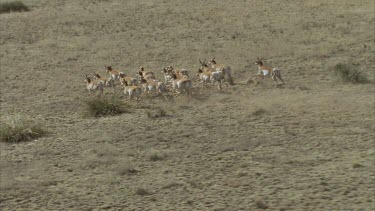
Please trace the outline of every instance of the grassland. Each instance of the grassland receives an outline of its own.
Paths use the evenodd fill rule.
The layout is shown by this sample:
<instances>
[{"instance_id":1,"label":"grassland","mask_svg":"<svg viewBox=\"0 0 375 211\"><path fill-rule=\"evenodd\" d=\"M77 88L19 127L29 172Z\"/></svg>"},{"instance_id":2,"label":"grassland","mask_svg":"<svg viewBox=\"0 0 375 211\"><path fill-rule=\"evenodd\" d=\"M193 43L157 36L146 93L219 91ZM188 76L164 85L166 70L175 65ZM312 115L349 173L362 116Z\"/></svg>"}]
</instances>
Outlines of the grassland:
<instances>
[{"instance_id":1,"label":"grassland","mask_svg":"<svg viewBox=\"0 0 375 211\"><path fill-rule=\"evenodd\" d=\"M1 120L17 115L32 121L49 131L48 135L29 142L11 143L0 143L0 210L261 210L374 210L374 158L375 154L374 143L374 2L368 0L265 1L245 0L239 1L127 0L38 1L24 0L30 11L26 12L0 14L0 64ZM104 65L110 65L131 75L141 66L155 71L161 80L161 68L170 65L189 69L193 74L199 67L198 59L214 57L220 62L232 66L236 85L221 90L211 89L190 98L181 97L167 103L163 98L146 98L130 112L101 118L84 118L85 101L89 98L84 82L84 75L96 72L104 74ZM256 73L255 58L264 56L266 65L281 67L287 85L283 88L275 88L271 79L266 79L257 84L245 84L246 79ZM366 75L369 82L356 84L343 82L335 75L334 68L337 64L343 64Z\"/></svg>"}]
</instances>

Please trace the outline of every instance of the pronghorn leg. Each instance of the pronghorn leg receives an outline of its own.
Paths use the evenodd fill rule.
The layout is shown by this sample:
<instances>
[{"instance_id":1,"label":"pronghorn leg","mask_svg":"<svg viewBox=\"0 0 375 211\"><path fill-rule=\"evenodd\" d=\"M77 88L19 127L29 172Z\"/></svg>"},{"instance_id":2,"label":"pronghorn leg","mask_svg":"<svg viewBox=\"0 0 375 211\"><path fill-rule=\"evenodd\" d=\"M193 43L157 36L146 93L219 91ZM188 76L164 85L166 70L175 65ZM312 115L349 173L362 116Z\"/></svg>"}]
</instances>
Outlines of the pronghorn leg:
<instances>
[{"instance_id":1,"label":"pronghorn leg","mask_svg":"<svg viewBox=\"0 0 375 211\"><path fill-rule=\"evenodd\" d=\"M164 95L166 94L162 94L162 96L167 100L165 101L169 102L168 98Z\"/></svg>"},{"instance_id":2,"label":"pronghorn leg","mask_svg":"<svg viewBox=\"0 0 375 211\"><path fill-rule=\"evenodd\" d=\"M282 76L277 76L282 82L285 86L286 84L282 78L280 77Z\"/></svg>"}]
</instances>

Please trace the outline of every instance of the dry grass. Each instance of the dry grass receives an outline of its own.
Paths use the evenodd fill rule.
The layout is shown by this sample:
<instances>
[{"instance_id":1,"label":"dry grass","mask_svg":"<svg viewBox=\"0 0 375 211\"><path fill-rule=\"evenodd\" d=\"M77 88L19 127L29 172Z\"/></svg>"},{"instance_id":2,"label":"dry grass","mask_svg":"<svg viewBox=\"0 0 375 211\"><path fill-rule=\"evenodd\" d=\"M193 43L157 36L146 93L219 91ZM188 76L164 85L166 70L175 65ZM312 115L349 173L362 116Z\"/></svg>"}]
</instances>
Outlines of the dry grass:
<instances>
[{"instance_id":1,"label":"dry grass","mask_svg":"<svg viewBox=\"0 0 375 211\"><path fill-rule=\"evenodd\" d=\"M89 100L84 101L85 105L84 116L91 117L97 117L110 116L119 115L120 114L129 112L131 110L129 108L130 106L121 100L119 96L113 95L109 95L111 96L100 96L88 99Z\"/></svg>"},{"instance_id":2,"label":"dry grass","mask_svg":"<svg viewBox=\"0 0 375 211\"><path fill-rule=\"evenodd\" d=\"M20 1L13 1L11 2L6 2L0 3L0 14L4 13L17 12L23 12L30 11L30 9L25 4Z\"/></svg>"},{"instance_id":3,"label":"dry grass","mask_svg":"<svg viewBox=\"0 0 375 211\"><path fill-rule=\"evenodd\" d=\"M314 1L204 1L127 0L40 1L22 0L32 7L32 12L0 15L1 22L0 89L1 116L18 113L38 119L54 134L36 142L16 144L0 144L1 186L6 186L6 191L0 191L1 210L105 210L256 210L260 209L271 210L360 210L374 209L372 164L374 160L373 142L374 138L374 88L372 84L337 83L332 66L354 62L354 68L370 77L373 73L374 25L373 0ZM215 87L200 92L194 92L191 98L181 95L167 102L161 97L143 97L130 114L118 115L116 110L104 118L82 118L81 113L88 110L82 100L89 96L81 75L98 71L100 75L108 76L102 65L110 65L134 78L140 66L154 71L157 79L162 81L161 68L171 65L177 68L187 68L192 77L199 67L199 59L216 57L218 63L231 66L236 84L219 90ZM257 73L256 57L265 57L265 65L280 68L287 85L276 89L271 78L245 84L246 79ZM94 115L107 115L106 106L99 106ZM53 181L42 188L35 188L39 181ZM122 91L118 85L114 93ZM113 90L104 90L105 95Z\"/></svg>"},{"instance_id":4,"label":"dry grass","mask_svg":"<svg viewBox=\"0 0 375 211\"><path fill-rule=\"evenodd\" d=\"M156 106L149 110L146 110L147 117L151 119L155 119L160 117L164 117L167 116L167 113L165 109L159 106Z\"/></svg>"},{"instance_id":5,"label":"dry grass","mask_svg":"<svg viewBox=\"0 0 375 211\"><path fill-rule=\"evenodd\" d=\"M11 117L6 120L0 122L0 141L4 142L13 143L21 142L26 141L31 141L43 136L47 134L47 131L40 126L40 125L33 123L29 121L23 120L19 117Z\"/></svg>"},{"instance_id":6,"label":"dry grass","mask_svg":"<svg viewBox=\"0 0 375 211\"><path fill-rule=\"evenodd\" d=\"M157 150L151 150L147 152L146 156L148 160L153 161L161 161L166 159L168 155L167 153Z\"/></svg>"},{"instance_id":7,"label":"dry grass","mask_svg":"<svg viewBox=\"0 0 375 211\"><path fill-rule=\"evenodd\" d=\"M369 82L369 81L366 75L355 68L354 66L346 64L339 63L334 66L334 72L337 77L344 82L357 83L365 83Z\"/></svg>"}]
</instances>

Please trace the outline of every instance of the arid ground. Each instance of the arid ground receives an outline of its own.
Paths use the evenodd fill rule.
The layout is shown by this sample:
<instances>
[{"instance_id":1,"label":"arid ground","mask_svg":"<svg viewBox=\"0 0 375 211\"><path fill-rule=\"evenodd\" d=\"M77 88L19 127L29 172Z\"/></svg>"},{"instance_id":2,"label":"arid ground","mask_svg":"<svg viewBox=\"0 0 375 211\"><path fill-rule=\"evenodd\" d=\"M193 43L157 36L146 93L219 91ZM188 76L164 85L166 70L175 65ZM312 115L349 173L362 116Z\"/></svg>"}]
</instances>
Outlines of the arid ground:
<instances>
[{"instance_id":1,"label":"arid ground","mask_svg":"<svg viewBox=\"0 0 375 211\"><path fill-rule=\"evenodd\" d=\"M232 1L142 0L63 0L59 1L39 0L23 0L30 8L29 12L0 14L1 120L18 117L34 121L48 130L48 135L33 141L17 143L0 143L0 210L258 210L374 210L375 179L374 162L374 104L374 49L374 2L370 0L261 1L251 0ZM218 62L231 66L236 85L220 89L212 88L194 93L192 97L180 96L168 102L158 97L144 97L131 113L101 118L83 118L84 101L90 97L84 82L84 75L98 72L105 75L104 65L108 65L134 76L140 65L154 71L162 81L161 69L169 65L189 69L192 79L200 65L199 59L215 57ZM258 71L254 63L257 57L264 57L266 65L282 68L286 86L275 88L271 78L260 80L258 84L244 82ZM347 64L367 75L370 82L361 84L343 83L335 75L332 69L338 63ZM159 117L151 114L156 106L167 113Z\"/></svg>"}]
</instances>

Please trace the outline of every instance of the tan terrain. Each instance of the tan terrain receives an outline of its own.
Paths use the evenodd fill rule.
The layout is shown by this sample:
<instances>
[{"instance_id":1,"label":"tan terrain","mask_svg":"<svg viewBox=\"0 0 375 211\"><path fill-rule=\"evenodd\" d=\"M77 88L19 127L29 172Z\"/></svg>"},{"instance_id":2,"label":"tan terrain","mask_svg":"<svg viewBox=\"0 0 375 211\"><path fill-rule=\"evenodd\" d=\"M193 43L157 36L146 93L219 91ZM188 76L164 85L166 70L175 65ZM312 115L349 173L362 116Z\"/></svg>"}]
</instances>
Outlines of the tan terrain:
<instances>
[{"instance_id":1,"label":"tan terrain","mask_svg":"<svg viewBox=\"0 0 375 211\"><path fill-rule=\"evenodd\" d=\"M139 0L66 0L62 1L36 0L23 0L32 11L19 13L0 14L1 120L18 116L33 120L46 128L51 134L31 142L13 143L0 143L0 210L258 210L374 210L375 179L374 164L375 151L374 146L374 2L369 0L262 1L248 0L235 1ZM218 90L214 87L204 90L202 94L196 91L191 98L180 96L167 103L162 97L144 97L132 113L100 118L83 118L84 100L90 97L84 82L84 75L97 72L106 77L104 65L118 69L134 77L140 66L155 72L158 79L162 80L161 69L170 65L188 69L193 78L200 65L198 60L213 57L220 63L231 66L235 85ZM265 57L265 65L280 68L287 86L275 88L271 78L260 79L258 84L244 82L258 72L255 62L257 57ZM339 63L348 64L367 75L371 83L359 84L343 83L333 74L332 67ZM149 116L152 107L159 107L167 113L160 117Z\"/></svg>"}]
</instances>

